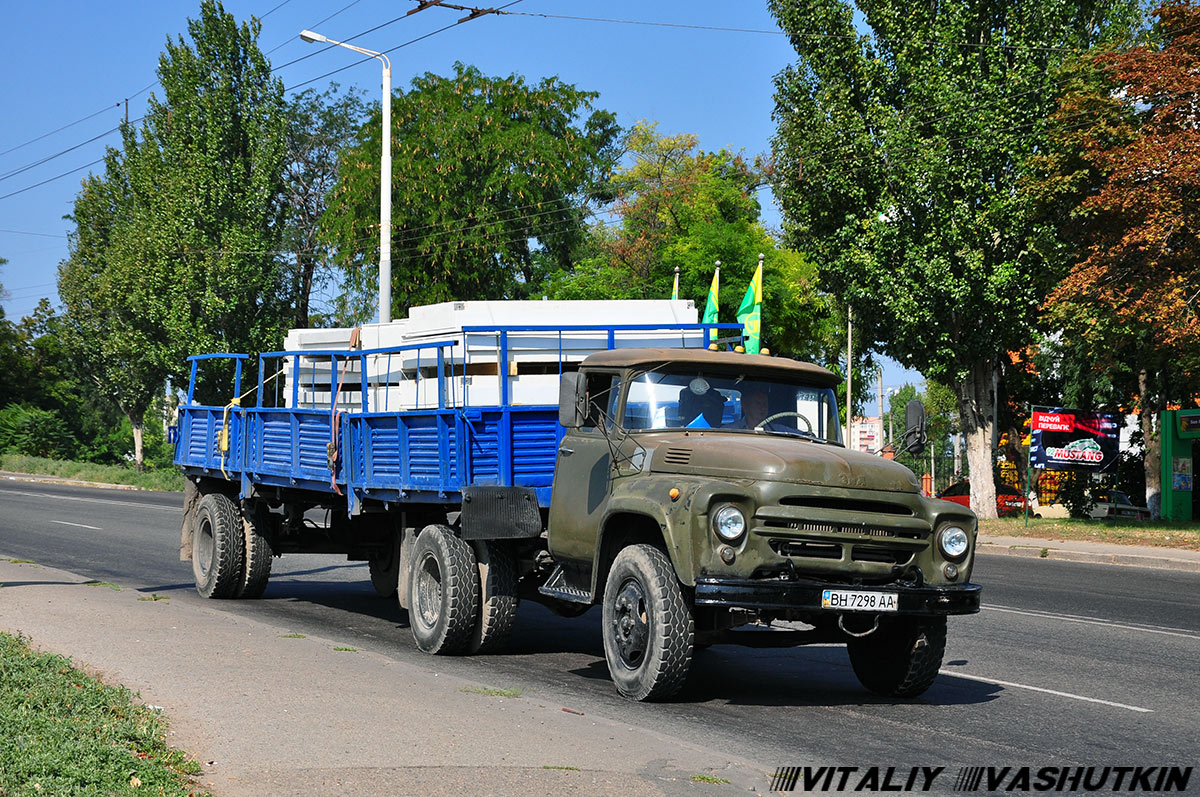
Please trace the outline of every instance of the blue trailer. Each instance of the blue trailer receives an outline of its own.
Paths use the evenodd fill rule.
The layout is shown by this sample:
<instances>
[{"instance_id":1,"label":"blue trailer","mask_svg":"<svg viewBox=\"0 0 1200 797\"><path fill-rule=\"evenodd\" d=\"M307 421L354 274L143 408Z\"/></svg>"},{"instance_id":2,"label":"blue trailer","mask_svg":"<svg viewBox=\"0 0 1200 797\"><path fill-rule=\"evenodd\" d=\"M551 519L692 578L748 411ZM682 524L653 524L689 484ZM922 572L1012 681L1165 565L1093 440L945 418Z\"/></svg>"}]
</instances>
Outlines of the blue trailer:
<instances>
[{"instance_id":1,"label":"blue trailer","mask_svg":"<svg viewBox=\"0 0 1200 797\"><path fill-rule=\"evenodd\" d=\"M618 691L634 700L664 699L682 688L695 646L719 643L783 646L822 642L846 643L862 683L888 696L916 696L932 683L945 647L945 615L979 611L979 586L970 583L976 522L967 508L922 497L913 473L890 461L845 450L835 395L839 377L816 365L729 350L742 328L727 324L638 324L603 326L462 326L443 338L383 347L308 348L259 354L252 384L246 354L193 355L187 401L179 407L175 460L187 477L180 559L192 561L197 590L208 598L257 598L267 588L273 556L330 552L367 563L378 594L398 597L419 649L436 654L488 653L502 649L522 598L535 600L568 617L602 604L605 656ZM217 360L232 374L231 391L219 402L199 403L201 377ZM532 363L518 341L533 335L553 355ZM641 333L676 340L673 348L628 346ZM751 622L765 628L777 621L808 624L766 634L735 630ZM909 431L912 451L922 446L924 411L917 407ZM584 359L570 342L582 334L604 342ZM471 359L471 338L495 341L486 362Z\"/></svg>"}]
</instances>

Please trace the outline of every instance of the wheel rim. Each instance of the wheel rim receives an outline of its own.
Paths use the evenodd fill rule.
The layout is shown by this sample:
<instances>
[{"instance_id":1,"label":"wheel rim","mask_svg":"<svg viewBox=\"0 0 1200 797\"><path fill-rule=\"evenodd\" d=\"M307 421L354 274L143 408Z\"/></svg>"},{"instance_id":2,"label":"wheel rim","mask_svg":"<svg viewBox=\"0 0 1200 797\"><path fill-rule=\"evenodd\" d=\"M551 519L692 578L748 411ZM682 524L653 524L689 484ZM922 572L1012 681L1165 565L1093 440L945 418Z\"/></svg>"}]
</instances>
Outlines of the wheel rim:
<instances>
[{"instance_id":1,"label":"wheel rim","mask_svg":"<svg viewBox=\"0 0 1200 797\"><path fill-rule=\"evenodd\" d=\"M427 552L422 558L418 569L416 585L416 614L418 619L425 628L431 628L435 626L440 616L443 590L441 572L436 558L431 552Z\"/></svg>"},{"instance_id":2,"label":"wheel rim","mask_svg":"<svg viewBox=\"0 0 1200 797\"><path fill-rule=\"evenodd\" d=\"M612 629L618 655L623 665L632 670L638 669L645 660L650 636L645 594L641 584L636 579L628 579L621 585L613 604Z\"/></svg>"},{"instance_id":3,"label":"wheel rim","mask_svg":"<svg viewBox=\"0 0 1200 797\"><path fill-rule=\"evenodd\" d=\"M211 567L215 549L215 540L211 524L208 518L203 518L200 523L198 531L198 554L197 561L202 578L206 578Z\"/></svg>"}]
</instances>

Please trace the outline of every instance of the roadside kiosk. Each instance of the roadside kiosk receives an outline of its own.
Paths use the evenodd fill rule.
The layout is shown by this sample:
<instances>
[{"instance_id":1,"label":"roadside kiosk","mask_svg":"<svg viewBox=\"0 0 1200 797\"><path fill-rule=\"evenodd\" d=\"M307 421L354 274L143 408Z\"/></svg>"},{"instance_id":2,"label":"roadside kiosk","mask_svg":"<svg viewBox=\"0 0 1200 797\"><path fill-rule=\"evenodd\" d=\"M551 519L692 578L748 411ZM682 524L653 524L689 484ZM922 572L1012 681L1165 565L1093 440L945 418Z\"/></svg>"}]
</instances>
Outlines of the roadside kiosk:
<instances>
[{"instance_id":1,"label":"roadside kiosk","mask_svg":"<svg viewBox=\"0 0 1200 797\"><path fill-rule=\"evenodd\" d=\"M1164 519L1190 522L1193 518L1193 441L1200 438L1200 409L1164 411L1161 415L1162 448L1161 453L1161 514Z\"/></svg>"}]
</instances>

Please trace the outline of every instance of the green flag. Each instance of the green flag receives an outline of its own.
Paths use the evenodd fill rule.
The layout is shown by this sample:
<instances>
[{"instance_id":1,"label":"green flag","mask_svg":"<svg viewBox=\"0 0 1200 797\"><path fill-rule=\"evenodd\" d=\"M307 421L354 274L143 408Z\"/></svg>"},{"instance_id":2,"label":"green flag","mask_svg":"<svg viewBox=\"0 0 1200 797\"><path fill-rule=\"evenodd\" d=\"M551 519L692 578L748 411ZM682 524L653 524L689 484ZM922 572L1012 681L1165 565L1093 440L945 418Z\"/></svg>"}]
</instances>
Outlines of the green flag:
<instances>
[{"instance_id":1,"label":"green flag","mask_svg":"<svg viewBox=\"0 0 1200 797\"><path fill-rule=\"evenodd\" d=\"M704 324L713 324L718 323L718 302L719 280L719 261L715 270L707 300L705 311L702 319ZM708 337L708 342L715 341L717 334L716 330L710 330Z\"/></svg>"},{"instance_id":2,"label":"green flag","mask_svg":"<svg viewBox=\"0 0 1200 797\"><path fill-rule=\"evenodd\" d=\"M757 354L760 350L761 309L762 297L762 257L737 312L737 318L739 323L743 324L745 339L744 346L746 353Z\"/></svg>"},{"instance_id":3,"label":"green flag","mask_svg":"<svg viewBox=\"0 0 1200 797\"><path fill-rule=\"evenodd\" d=\"M673 300L679 300L679 270L677 266L674 276L674 280L671 298Z\"/></svg>"}]
</instances>

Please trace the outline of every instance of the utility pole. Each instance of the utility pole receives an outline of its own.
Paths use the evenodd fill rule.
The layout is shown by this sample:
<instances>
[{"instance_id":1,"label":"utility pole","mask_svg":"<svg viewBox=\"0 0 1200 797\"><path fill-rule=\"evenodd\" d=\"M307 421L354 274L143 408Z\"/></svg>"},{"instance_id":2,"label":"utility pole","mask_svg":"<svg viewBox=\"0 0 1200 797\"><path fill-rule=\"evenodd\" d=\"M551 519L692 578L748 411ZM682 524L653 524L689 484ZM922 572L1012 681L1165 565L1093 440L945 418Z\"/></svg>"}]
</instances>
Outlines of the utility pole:
<instances>
[{"instance_id":1,"label":"utility pole","mask_svg":"<svg viewBox=\"0 0 1200 797\"><path fill-rule=\"evenodd\" d=\"M879 418L879 435L880 441L877 448L877 453L882 454L883 444L882 446L883 428L883 389L882 366L880 366L878 374L878 396Z\"/></svg>"},{"instance_id":2,"label":"utility pole","mask_svg":"<svg viewBox=\"0 0 1200 797\"><path fill-rule=\"evenodd\" d=\"M849 449L853 442L851 436L853 422L852 417L853 408L852 379L852 309L848 304L847 309L847 360L846 405L846 445Z\"/></svg>"}]
</instances>

